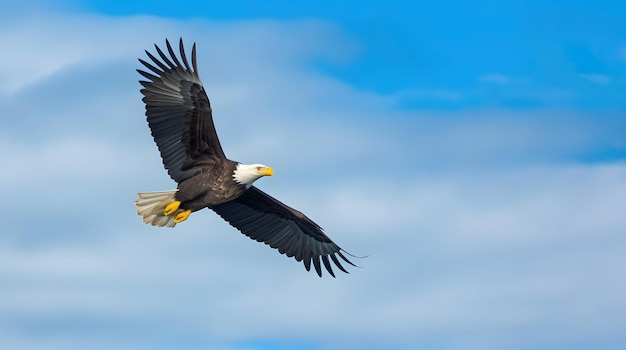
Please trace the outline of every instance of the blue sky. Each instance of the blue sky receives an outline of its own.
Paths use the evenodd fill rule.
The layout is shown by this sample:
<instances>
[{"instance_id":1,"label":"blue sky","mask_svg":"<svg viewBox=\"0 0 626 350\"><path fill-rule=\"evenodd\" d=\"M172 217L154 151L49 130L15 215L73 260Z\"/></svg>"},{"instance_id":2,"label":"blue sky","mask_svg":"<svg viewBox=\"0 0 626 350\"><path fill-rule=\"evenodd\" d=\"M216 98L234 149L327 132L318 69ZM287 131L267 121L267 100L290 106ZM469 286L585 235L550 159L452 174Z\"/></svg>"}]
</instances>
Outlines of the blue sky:
<instances>
[{"instance_id":1,"label":"blue sky","mask_svg":"<svg viewBox=\"0 0 626 350\"><path fill-rule=\"evenodd\" d=\"M347 64L323 64L329 73L357 87L387 93L418 87L455 93L463 97L447 107L463 107L490 104L520 106L569 105L574 104L581 107L624 107L624 102L616 88L624 86L623 39L626 30L621 28L623 5L600 1L592 5L587 1L511 1L500 3L492 1L477 1L470 5L457 1L426 3L388 2L383 6L377 1L335 3L331 1L297 3L286 1L252 4L248 1L236 1L223 4L201 1L188 1L172 7L170 2L136 2L125 4L102 1L83 5L85 9L116 15L147 14L185 19L208 18L227 21L234 20L274 19L281 20L319 19L338 24L357 41L355 57ZM564 101L529 96L523 92L535 89L563 91Z\"/></svg>"},{"instance_id":2,"label":"blue sky","mask_svg":"<svg viewBox=\"0 0 626 350\"><path fill-rule=\"evenodd\" d=\"M0 113L1 211L0 259L0 345L13 349L330 349L350 347L412 349L622 349L626 344L626 235L626 98L626 6L614 1L543 1L475 2L448 1L409 5L405 2L226 2L192 1L170 2L47 1L27 0L5 6L0 17ZM241 235L209 211L197 212L173 231L145 226L135 214L136 192L172 189L174 184L164 170L146 124L137 79L138 57L166 38L197 42L200 74L213 105L216 127L227 155L238 161L272 165L277 176L260 180L259 186L317 221L336 242L355 255L368 255L350 275L319 279L297 263Z\"/></svg>"}]
</instances>

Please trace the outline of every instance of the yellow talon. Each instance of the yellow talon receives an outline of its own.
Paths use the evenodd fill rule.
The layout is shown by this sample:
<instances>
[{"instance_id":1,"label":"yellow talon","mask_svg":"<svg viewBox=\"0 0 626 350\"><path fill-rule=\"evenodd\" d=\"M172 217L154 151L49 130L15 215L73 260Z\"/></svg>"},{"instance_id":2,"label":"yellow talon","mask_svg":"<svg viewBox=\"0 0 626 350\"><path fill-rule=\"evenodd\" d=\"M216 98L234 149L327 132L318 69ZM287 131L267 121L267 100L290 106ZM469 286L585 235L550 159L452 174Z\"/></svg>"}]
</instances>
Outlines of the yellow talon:
<instances>
[{"instance_id":1,"label":"yellow talon","mask_svg":"<svg viewBox=\"0 0 626 350\"><path fill-rule=\"evenodd\" d=\"M164 210L164 215L167 216L168 216L176 212L179 208L181 204L181 202L179 201L174 201L166 206Z\"/></svg>"},{"instance_id":2,"label":"yellow talon","mask_svg":"<svg viewBox=\"0 0 626 350\"><path fill-rule=\"evenodd\" d=\"M176 214L174 220L175 223L179 223L186 220L189 216L191 214L191 210L186 210Z\"/></svg>"}]
</instances>

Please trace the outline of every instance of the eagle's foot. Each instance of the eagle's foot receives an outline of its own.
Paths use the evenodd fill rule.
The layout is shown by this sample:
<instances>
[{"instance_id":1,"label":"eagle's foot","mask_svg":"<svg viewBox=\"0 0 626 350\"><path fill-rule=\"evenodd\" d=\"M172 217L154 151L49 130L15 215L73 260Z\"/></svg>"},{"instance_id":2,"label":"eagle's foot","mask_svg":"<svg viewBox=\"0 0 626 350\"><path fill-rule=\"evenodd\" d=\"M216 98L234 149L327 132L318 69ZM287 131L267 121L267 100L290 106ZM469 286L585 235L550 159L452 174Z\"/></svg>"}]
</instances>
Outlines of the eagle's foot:
<instances>
[{"instance_id":1,"label":"eagle's foot","mask_svg":"<svg viewBox=\"0 0 626 350\"><path fill-rule=\"evenodd\" d=\"M180 212L175 215L174 220L175 223L179 223L186 220L189 216L191 214L191 210L185 210L181 212Z\"/></svg>"},{"instance_id":2,"label":"eagle's foot","mask_svg":"<svg viewBox=\"0 0 626 350\"><path fill-rule=\"evenodd\" d=\"M179 201L174 201L166 206L164 210L164 215L167 216L168 216L176 212L179 208L181 204L181 202Z\"/></svg>"}]
</instances>

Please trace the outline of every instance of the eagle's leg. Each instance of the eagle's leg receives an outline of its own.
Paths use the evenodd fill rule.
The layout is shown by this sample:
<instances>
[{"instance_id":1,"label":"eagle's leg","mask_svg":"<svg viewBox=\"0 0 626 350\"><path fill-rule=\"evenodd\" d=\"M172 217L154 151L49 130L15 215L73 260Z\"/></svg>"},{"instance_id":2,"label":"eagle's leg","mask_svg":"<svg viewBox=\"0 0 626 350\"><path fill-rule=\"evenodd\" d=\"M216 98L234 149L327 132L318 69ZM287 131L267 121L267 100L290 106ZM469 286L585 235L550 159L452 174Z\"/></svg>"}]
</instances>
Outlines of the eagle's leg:
<instances>
[{"instance_id":1,"label":"eagle's leg","mask_svg":"<svg viewBox=\"0 0 626 350\"><path fill-rule=\"evenodd\" d=\"M186 220L189 216L191 214L191 210L185 210L181 212L180 212L175 215L174 220L175 223L179 223Z\"/></svg>"},{"instance_id":2,"label":"eagle's leg","mask_svg":"<svg viewBox=\"0 0 626 350\"><path fill-rule=\"evenodd\" d=\"M164 210L164 215L167 216L168 216L176 212L179 208L181 204L181 202L179 201L174 201L166 206Z\"/></svg>"}]
</instances>

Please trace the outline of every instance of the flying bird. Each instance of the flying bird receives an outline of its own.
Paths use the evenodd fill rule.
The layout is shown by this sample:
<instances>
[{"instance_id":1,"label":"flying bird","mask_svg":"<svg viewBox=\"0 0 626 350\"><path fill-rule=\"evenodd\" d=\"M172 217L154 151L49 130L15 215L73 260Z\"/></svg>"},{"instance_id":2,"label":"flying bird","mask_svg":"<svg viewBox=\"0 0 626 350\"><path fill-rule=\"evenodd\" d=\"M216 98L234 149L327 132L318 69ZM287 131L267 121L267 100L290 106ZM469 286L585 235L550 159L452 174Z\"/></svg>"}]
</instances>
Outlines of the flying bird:
<instances>
[{"instance_id":1,"label":"flying bird","mask_svg":"<svg viewBox=\"0 0 626 350\"><path fill-rule=\"evenodd\" d=\"M172 227L186 220L191 213L208 207L249 238L266 244L287 256L302 262L308 272L312 263L318 275L322 276L321 263L331 275L335 277L330 261L343 272L348 273L337 257L351 265L356 266L344 256L345 252L324 233L321 227L301 212L286 205L252 185L261 177L273 175L273 169L263 164L243 164L227 158L220 144L213 121L210 103L198 73L195 42L192 49L190 66L181 37L179 45L180 60L166 39L167 56L155 43L157 57L146 50L147 55L153 63L138 59L148 70L137 70L146 80L140 80L148 124L169 175L178 185L176 190L157 192L141 192L136 200L137 214L143 217L144 223L162 227Z\"/></svg>"}]
</instances>

